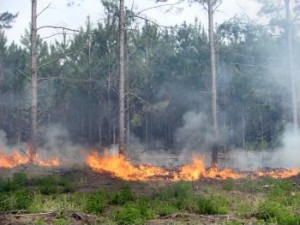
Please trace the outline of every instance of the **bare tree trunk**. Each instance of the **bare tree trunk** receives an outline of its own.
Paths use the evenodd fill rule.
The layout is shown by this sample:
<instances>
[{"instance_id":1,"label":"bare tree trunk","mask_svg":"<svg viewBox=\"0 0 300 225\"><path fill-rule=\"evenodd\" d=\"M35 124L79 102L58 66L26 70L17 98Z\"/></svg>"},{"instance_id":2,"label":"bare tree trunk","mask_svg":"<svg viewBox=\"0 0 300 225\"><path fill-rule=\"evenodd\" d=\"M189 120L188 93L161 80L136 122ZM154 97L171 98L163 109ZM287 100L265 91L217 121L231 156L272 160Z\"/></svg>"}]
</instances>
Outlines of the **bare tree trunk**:
<instances>
[{"instance_id":1,"label":"bare tree trunk","mask_svg":"<svg viewBox=\"0 0 300 225\"><path fill-rule=\"evenodd\" d=\"M291 19L290 0L285 0L286 18L286 31L287 41L288 61L288 72L290 76L291 88L291 94L292 114L292 121L294 128L295 131L299 130L298 129L298 123L297 104L296 90L295 83L294 70L293 57L293 53L292 34Z\"/></svg>"},{"instance_id":2,"label":"bare tree trunk","mask_svg":"<svg viewBox=\"0 0 300 225\"><path fill-rule=\"evenodd\" d=\"M217 113L217 97L216 76L216 68L215 49L214 28L214 17L213 0L208 0L208 10L209 32L209 42L210 60L211 82L211 90L212 112L213 132L214 138L216 143L213 144L212 151L212 166L217 166L218 160L218 148L219 148L217 143L219 138L219 131Z\"/></svg>"},{"instance_id":3,"label":"bare tree trunk","mask_svg":"<svg viewBox=\"0 0 300 225\"><path fill-rule=\"evenodd\" d=\"M126 88L127 92L126 97L126 111L125 109L126 115L126 146L130 145L129 144L130 134L130 94L129 96L128 92L130 88L129 87L129 58L128 51L126 51L126 78L125 76L126 82ZM125 35L125 41L127 47L127 39Z\"/></svg>"},{"instance_id":4,"label":"bare tree trunk","mask_svg":"<svg viewBox=\"0 0 300 225\"><path fill-rule=\"evenodd\" d=\"M89 70L89 91L88 89L89 103L93 102L92 101L92 73L91 56L91 38L89 38L88 58ZM92 140L92 116L91 107L88 107L88 140L90 144Z\"/></svg>"},{"instance_id":5,"label":"bare tree trunk","mask_svg":"<svg viewBox=\"0 0 300 225\"><path fill-rule=\"evenodd\" d=\"M37 45L36 47L37 41L37 0L32 0L32 8L31 29L31 86L32 84L31 91L31 131L30 152L30 156L32 162L35 158L37 145L36 147L37 141Z\"/></svg>"},{"instance_id":6,"label":"bare tree trunk","mask_svg":"<svg viewBox=\"0 0 300 225\"><path fill-rule=\"evenodd\" d=\"M125 78L124 74L125 64L124 56L125 38L125 21L124 4L124 0L120 0L120 7L119 12L120 10L119 29L119 59L120 66L119 71L120 72L119 79L119 154L124 155L125 151L125 109L124 105L125 99Z\"/></svg>"}]
</instances>

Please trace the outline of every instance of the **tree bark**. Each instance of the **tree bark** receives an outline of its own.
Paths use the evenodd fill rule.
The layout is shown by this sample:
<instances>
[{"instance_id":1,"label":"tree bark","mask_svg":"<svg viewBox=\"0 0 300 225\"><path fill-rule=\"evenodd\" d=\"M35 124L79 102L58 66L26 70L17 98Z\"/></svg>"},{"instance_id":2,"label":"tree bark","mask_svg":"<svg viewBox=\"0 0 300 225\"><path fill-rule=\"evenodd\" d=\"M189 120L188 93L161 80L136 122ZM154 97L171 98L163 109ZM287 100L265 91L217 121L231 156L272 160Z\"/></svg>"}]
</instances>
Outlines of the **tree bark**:
<instances>
[{"instance_id":1,"label":"tree bark","mask_svg":"<svg viewBox=\"0 0 300 225\"><path fill-rule=\"evenodd\" d=\"M283 0L285 1L286 19L286 30L287 42L288 62L288 72L290 77L291 89L291 93L292 117L292 121L294 129L296 132L298 129L298 123L297 104L297 100L295 82L294 72L293 53L292 33L291 20L290 0Z\"/></svg>"},{"instance_id":2,"label":"tree bark","mask_svg":"<svg viewBox=\"0 0 300 225\"><path fill-rule=\"evenodd\" d=\"M125 21L124 4L124 0L120 0L120 7L119 12L120 10L119 25L119 64L120 62L119 75L119 153L120 155L124 155L125 151L125 100L125 70L125 60L124 56L125 40Z\"/></svg>"},{"instance_id":3,"label":"tree bark","mask_svg":"<svg viewBox=\"0 0 300 225\"><path fill-rule=\"evenodd\" d=\"M216 68L215 49L214 28L214 20L213 16L214 12L213 5L213 0L208 0L207 5L208 3L208 10L209 32L209 43L210 61L211 83L211 94L212 114L213 132L215 143L213 144L212 153L212 167L217 166L218 160L218 149L219 129L218 125L217 108L217 97L216 76Z\"/></svg>"},{"instance_id":4,"label":"tree bark","mask_svg":"<svg viewBox=\"0 0 300 225\"><path fill-rule=\"evenodd\" d=\"M32 8L31 29L31 86L32 84L31 91L31 131L30 150L30 158L32 162L35 159L37 147L37 94L37 43L37 0L32 0Z\"/></svg>"}]
</instances>

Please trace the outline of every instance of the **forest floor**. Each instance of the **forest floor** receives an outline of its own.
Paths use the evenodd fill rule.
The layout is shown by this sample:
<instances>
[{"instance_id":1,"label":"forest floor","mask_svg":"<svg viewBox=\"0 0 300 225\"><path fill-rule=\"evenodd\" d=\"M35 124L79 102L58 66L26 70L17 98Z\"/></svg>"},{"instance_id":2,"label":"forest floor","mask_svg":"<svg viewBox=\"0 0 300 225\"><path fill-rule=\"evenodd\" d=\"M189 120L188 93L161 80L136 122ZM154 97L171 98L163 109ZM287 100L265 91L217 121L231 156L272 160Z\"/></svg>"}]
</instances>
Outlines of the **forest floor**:
<instances>
[{"instance_id":1,"label":"forest floor","mask_svg":"<svg viewBox=\"0 0 300 225\"><path fill-rule=\"evenodd\" d=\"M288 179L278 180L268 178L228 180L204 179L193 182L170 182L166 181L154 182L126 182L112 177L108 174L94 172L89 169L83 167L79 169L57 170L46 170L38 168L28 168L23 172L19 172L23 168L0 171L0 224L56 224L60 225L67 224L150 224L156 225L167 224L280 224L300 224L300 176Z\"/></svg>"}]
</instances>

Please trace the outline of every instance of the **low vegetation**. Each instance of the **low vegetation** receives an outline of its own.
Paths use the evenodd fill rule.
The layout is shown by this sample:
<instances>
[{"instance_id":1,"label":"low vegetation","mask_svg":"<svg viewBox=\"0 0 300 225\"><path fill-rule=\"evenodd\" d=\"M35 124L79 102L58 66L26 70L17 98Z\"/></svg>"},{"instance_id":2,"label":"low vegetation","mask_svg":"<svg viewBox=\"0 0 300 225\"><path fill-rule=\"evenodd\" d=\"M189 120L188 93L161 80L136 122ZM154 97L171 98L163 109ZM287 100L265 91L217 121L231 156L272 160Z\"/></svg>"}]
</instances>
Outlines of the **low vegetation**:
<instances>
[{"instance_id":1,"label":"low vegetation","mask_svg":"<svg viewBox=\"0 0 300 225\"><path fill-rule=\"evenodd\" d=\"M108 190L100 189L88 192L79 192L73 181L63 176L52 175L36 178L29 178L23 173L16 173L11 178L0 177L0 211L5 212L21 211L27 213L57 212L58 216L53 220L53 224L68 224L70 221L64 212L75 212L93 215L106 224L142 224L149 220L163 219L175 214L210 215L220 216L223 214L236 215L234 219L225 221L224 224L241 224L250 217L257 224L271 223L276 224L300 224L300 188L291 181L283 180L265 179L253 180L247 179L222 181L215 184L193 185L189 182L182 182L166 184L161 188L157 188L153 192L142 194L133 189L128 183L123 185L117 190ZM37 219L35 224L45 224L41 219Z\"/></svg>"}]
</instances>

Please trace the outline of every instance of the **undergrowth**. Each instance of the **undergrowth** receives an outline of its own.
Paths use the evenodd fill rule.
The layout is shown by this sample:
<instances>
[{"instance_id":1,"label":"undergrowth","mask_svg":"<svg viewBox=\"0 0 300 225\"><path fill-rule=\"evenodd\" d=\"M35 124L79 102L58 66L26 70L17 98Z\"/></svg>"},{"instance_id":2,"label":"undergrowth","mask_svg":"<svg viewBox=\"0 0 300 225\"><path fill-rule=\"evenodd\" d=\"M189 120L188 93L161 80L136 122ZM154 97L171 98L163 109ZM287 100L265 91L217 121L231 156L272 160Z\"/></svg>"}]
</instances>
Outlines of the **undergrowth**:
<instances>
[{"instance_id":1,"label":"undergrowth","mask_svg":"<svg viewBox=\"0 0 300 225\"><path fill-rule=\"evenodd\" d=\"M114 223L121 224L143 224L146 220L161 218L172 214L188 212L188 213L209 215L235 213L239 215L254 214L258 223L291 224L300 224L300 192L293 182L284 180L264 179L259 180L243 179L237 181L233 180L229 180L222 182L220 189L214 188L207 192L208 186L204 186L200 191L195 191L191 182L179 182L170 184L150 194L138 194L132 190L130 185L126 183L117 191L110 191L102 189L88 193L83 193L75 192L74 183L70 180L62 176L54 175L35 178L29 178L23 173L17 173L9 178L0 178L0 211L4 211L25 210L30 213L51 212L63 212L71 211L82 212L96 215ZM54 224L67 224L70 222L63 215L55 219ZM237 219L229 222L228 220L226 224L240 224L241 220ZM234 194L239 192L239 196ZM257 196L252 199L251 196Z\"/></svg>"}]
</instances>

